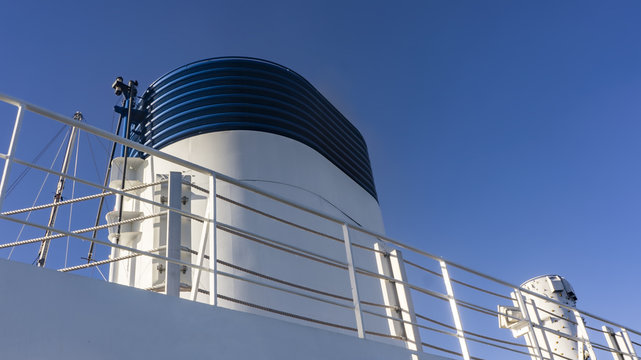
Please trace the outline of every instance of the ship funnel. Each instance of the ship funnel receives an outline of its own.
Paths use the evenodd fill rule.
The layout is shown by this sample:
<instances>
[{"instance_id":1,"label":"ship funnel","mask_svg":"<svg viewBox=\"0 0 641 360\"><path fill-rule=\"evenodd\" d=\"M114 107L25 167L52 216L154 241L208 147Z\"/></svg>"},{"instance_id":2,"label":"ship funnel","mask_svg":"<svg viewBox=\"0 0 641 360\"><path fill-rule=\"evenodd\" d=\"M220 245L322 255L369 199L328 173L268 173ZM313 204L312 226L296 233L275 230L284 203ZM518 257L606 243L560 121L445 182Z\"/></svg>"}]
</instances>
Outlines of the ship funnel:
<instances>
[{"instance_id":1,"label":"ship funnel","mask_svg":"<svg viewBox=\"0 0 641 360\"><path fill-rule=\"evenodd\" d=\"M577 297L570 283L560 275L545 275L530 279L522 284L520 288L510 294L513 301L513 306L498 306L498 313L499 327L510 329L515 338L523 336L528 346L529 352L533 359L589 359L590 352L579 339L584 338L585 330L584 321L575 309Z\"/></svg>"},{"instance_id":2,"label":"ship funnel","mask_svg":"<svg viewBox=\"0 0 641 360\"><path fill-rule=\"evenodd\" d=\"M121 246L152 253L157 256L138 256L125 249L113 248L111 256L110 281L229 309L252 313L365 337L373 334L390 343L402 345L413 351L421 351L421 344L400 250L381 251L383 242L377 234L385 234L365 140L358 129L304 78L286 67L261 59L232 57L202 60L176 69L158 79L143 93L137 108L127 112L132 118L127 129L129 139L148 146L148 154L131 148L113 161L112 188L127 192L107 216L110 229L109 239ZM360 307L361 298L364 303L380 305L374 310Z\"/></svg>"}]
</instances>

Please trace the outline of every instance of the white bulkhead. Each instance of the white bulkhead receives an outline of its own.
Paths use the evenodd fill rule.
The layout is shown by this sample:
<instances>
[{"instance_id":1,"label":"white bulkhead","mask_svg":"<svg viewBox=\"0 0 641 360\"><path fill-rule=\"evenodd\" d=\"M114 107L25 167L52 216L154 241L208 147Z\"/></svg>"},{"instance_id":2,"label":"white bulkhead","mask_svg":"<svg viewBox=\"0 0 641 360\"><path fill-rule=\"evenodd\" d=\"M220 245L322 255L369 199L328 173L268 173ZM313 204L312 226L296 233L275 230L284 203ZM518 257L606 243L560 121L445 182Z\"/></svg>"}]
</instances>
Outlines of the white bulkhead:
<instances>
[{"instance_id":1,"label":"white bulkhead","mask_svg":"<svg viewBox=\"0 0 641 360\"><path fill-rule=\"evenodd\" d=\"M347 269L330 265L333 260L343 264L347 263L342 225L310 214L218 179L216 209L218 222L245 231L241 234L217 229L217 254L219 271L254 280L279 279L281 288L291 282L314 290L313 295L324 297L323 292L342 296L344 300L326 297L332 301L351 305L352 291ZM382 235L384 229L380 209L376 199L325 157L306 145L286 137L259 131L233 130L201 134L186 138L164 147L163 151L259 188L352 225L358 225ZM280 317L279 312L312 319L303 322L309 325L339 324L331 327L338 332L350 332L356 327L353 309L321 302L219 274L217 278L218 304L223 307ZM150 156L143 160L128 158L127 187L166 179L170 172L181 172L183 183L181 193L182 210L201 215L205 214L208 195L199 188L208 189L208 175L188 170ZM165 261L139 256L112 265L110 279L116 283L164 292ZM166 216L144 220L140 225L122 227L121 241L125 245L148 251L166 246ZM379 279L357 274L360 301L406 308L412 301L402 296L404 304L397 304L399 296L387 293L391 287ZM181 217L181 260L196 263L203 223ZM383 253L362 249L357 246L353 248L354 267L393 277L389 265L382 264ZM391 335L381 341L399 341L398 337L418 338L418 334L404 334L392 320L364 314L367 331ZM154 213L152 205L126 198L123 209L123 219ZM135 192L140 196L162 202L167 200L167 182ZM352 243L374 249L383 248L375 238L352 231L348 234ZM189 298L192 285L192 269L182 269L180 298ZM209 302L209 273L203 272L199 281L197 301ZM328 263L319 262L281 249L290 247L331 259ZM367 308L386 316L395 315L387 308ZM112 186L118 188L122 172L114 171ZM312 230L307 231L276 220L273 216ZM280 250L263 239L274 240L282 245ZM111 257L124 256L126 252L116 250ZM114 169L122 164L122 158L114 159ZM118 203L114 211L108 215L117 219ZM285 316L285 320L300 321L291 316ZM165 256L165 249L157 252Z\"/></svg>"}]
</instances>

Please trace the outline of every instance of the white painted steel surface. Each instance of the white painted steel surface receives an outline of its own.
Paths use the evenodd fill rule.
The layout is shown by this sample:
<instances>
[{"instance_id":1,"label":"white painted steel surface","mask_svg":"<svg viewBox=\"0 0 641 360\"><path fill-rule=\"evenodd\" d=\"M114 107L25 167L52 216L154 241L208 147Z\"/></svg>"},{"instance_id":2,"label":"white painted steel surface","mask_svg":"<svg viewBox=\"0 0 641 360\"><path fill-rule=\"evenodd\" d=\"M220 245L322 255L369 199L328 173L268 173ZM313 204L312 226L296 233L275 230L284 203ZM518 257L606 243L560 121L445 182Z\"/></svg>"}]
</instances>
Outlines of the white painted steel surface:
<instances>
[{"instance_id":1,"label":"white painted steel surface","mask_svg":"<svg viewBox=\"0 0 641 360\"><path fill-rule=\"evenodd\" d=\"M520 312L522 318L529 323L525 326L511 326L514 337L524 336L527 344L531 346L532 359L549 359L558 360L570 358L577 359L589 356L592 360L596 360L596 356L593 350L582 318L579 312L575 309L577 297L570 283L562 277L557 275L546 275L533 278L523 283L521 287L539 295L543 297L542 299L516 289L512 294L514 304ZM557 301L553 302L543 300L547 298Z\"/></svg>"},{"instance_id":2,"label":"white painted steel surface","mask_svg":"<svg viewBox=\"0 0 641 360\"><path fill-rule=\"evenodd\" d=\"M176 259L180 259L181 255L181 232L182 222L179 214L172 212L167 213L166 230L166 235L165 244L167 257ZM170 207L175 208L179 208L181 204L182 191L182 175L178 172L169 172L167 188L167 202ZM165 262L165 294L178 297L180 296L180 266L169 262ZM153 233L148 234L151 237ZM143 237L147 234L143 233Z\"/></svg>"},{"instance_id":3,"label":"white painted steel surface","mask_svg":"<svg viewBox=\"0 0 641 360\"><path fill-rule=\"evenodd\" d=\"M529 304L526 302L521 289L515 289L513 298L515 299L515 304L520 310L523 318L527 323L527 332L523 333L519 331L518 335L513 332L514 336L516 337L524 334L526 338L526 343L528 344L530 353L532 354L534 359L544 360L540 339L546 344L545 338L539 339L539 335L536 330L530 314L531 312Z\"/></svg>"},{"instance_id":4,"label":"white painted steel surface","mask_svg":"<svg viewBox=\"0 0 641 360\"><path fill-rule=\"evenodd\" d=\"M465 360L470 360L469 350L466 342L462 324L459 313L458 308L454 294L453 289L448 270L447 269L447 264L443 261L439 261L440 266L447 294L449 298L449 303L452 314L453 320L455 325L460 346L462 355Z\"/></svg>"},{"instance_id":5,"label":"white painted steel surface","mask_svg":"<svg viewBox=\"0 0 641 360\"><path fill-rule=\"evenodd\" d=\"M272 169L275 179L249 179L246 173L234 174L238 179L212 171L204 166L125 140L83 123L79 124L68 118L0 94L1 100L68 125L75 125L86 132L122 143L153 156L136 175L142 184L154 183L171 171L183 171L182 195L189 194L178 209L172 209L161 201L167 191L166 181L162 181L141 191L124 192L117 189L106 189L114 194L124 195L124 204L127 211L144 213L162 220L143 220L139 222L140 232L152 231L151 245L161 243L163 226L153 226L167 220L166 210L181 215L181 238L189 240L182 245L180 259L169 258L163 253L153 253L157 248L140 246L134 242L124 245L95 238L97 244L109 247L120 253L136 255L111 264L121 271L119 281L141 287L145 283L160 285L163 279L154 273L155 265L169 263L184 267L185 271L180 280L188 291L193 283L192 271L201 270L200 291L196 293L198 301L209 303L221 298L220 306L254 312L307 325L303 328L313 332L312 326L350 334L355 341L384 340L407 348L415 341L427 351L435 351L457 357L464 357L456 347L450 347L436 335L455 340L463 333L468 343L471 358L529 358L531 354L541 354L546 344L537 344L523 349L523 345L502 339L493 333L498 313L492 309L498 298L511 299L504 294L512 290L519 294L521 307L534 316L523 323L522 329L532 329L575 342L580 341L590 345L593 360L602 354L621 355L636 358L634 347L639 345L640 332L574 307L526 288L522 288L386 237L382 233L382 225L378 205L352 208L350 204L364 200L357 194L340 194L335 199L321 196L326 179L311 182L309 188L300 188L298 181L314 181L314 174L302 173L287 174L280 169ZM621 329L621 338L630 349L628 354L594 341L594 332L605 333L597 328L585 326L580 337L547 327L544 317L540 317L540 304L556 306L597 323ZM459 311L468 311L467 316L481 313L490 321L488 326L474 327L478 322L455 324L439 321L440 313L434 313L434 308L426 304L426 299L445 302L455 301ZM49 286L53 305L73 297L86 302L88 293L77 283L68 286L67 280L52 281L43 279ZM115 303L114 298L128 304L128 297L113 289L142 294L145 299L171 299L160 295L126 289L98 282L96 286L105 287L97 290L109 304ZM440 289L431 287L428 276L444 277L436 270L442 262L448 266L449 285L456 288L456 294L466 298L453 298L454 290L445 294ZM363 320L362 329L368 340L358 340L350 283L356 284ZM358 281L350 282L345 244L342 239L344 227L348 229L354 263L354 276ZM12 216L13 212L0 213L0 219L44 230L48 227ZM1 153L0 158L58 176L63 174ZM50 229L59 234L92 241L82 234L93 229L68 230ZM99 326L110 334L116 332L114 320L99 318ZM106 188L74 176L65 176L68 180L92 187L100 192ZM32 322L27 311L11 316L8 323L21 321ZM0 272L3 277L2 289L16 289L13 279L6 279L8 272ZM504 322L520 323L524 321L523 316L511 313L504 316ZM381 266L384 253L395 254L396 264ZM221 264L221 268L204 257L222 249L228 249L216 257ZM243 250L260 248L259 256L247 257L238 249L237 242ZM207 149L197 146L200 160L206 161L210 154ZM16 305L17 300L12 297L0 297L0 304ZM242 304L245 295L255 295L253 307ZM20 275L16 281L39 283L38 279ZM220 283L218 297L206 294L206 288L215 288ZM159 314L171 314L173 310L166 308L158 309L156 304L151 307ZM107 318L112 314L109 305L98 301ZM292 184L284 184L277 177L286 175L295 180ZM283 294L287 294L286 311L278 308L279 300L285 299ZM260 331L271 332L265 336L274 335L275 330L257 326ZM153 300L165 304L170 301L186 304L179 299L167 300ZM170 328L179 319L163 319ZM294 156L308 156L296 153L301 148L289 147ZM241 162L244 157L232 152L231 158ZM269 258L278 259L277 267L270 267ZM395 266L400 266L408 272L399 276ZM252 263L251 272L237 270ZM269 167L259 163L255 167L269 172ZM10 242L2 242L0 248L18 245ZM258 141L259 148L271 140L266 138ZM251 237L255 238L250 246L241 243ZM337 292L331 297L317 290ZM239 319L253 315L230 312L238 315ZM13 334L6 334L6 341L14 341ZM125 326L133 324L130 317L124 321ZM472 290L476 295L473 299L466 296ZM278 320L259 318L271 324ZM66 339L66 334L57 334L58 339ZM349 358L358 358L357 352L352 352ZM290 336L287 331L274 336ZM185 290L183 297L190 297L191 293ZM488 350L502 351L498 356ZM327 322L319 323L319 314ZM474 278L482 280L482 284L476 284ZM136 329L143 330L144 326L135 325ZM416 356L426 356L421 352L415 352ZM403 350L405 355L413 353L409 350ZM13 139L10 144L18 144L17 139ZM204 255L199 246L207 249ZM219 314L225 309L215 308ZM233 259L234 263L229 263L225 259ZM207 232L203 236L203 229L208 227ZM202 243L202 238L207 239L207 244ZM340 253L341 258L331 258ZM5 167L10 166L11 162L5 162ZM213 335L219 328L212 328ZM86 288L94 292L94 286ZM205 346L198 342L195 347ZM348 185L345 191L352 192ZM316 268L325 270L321 274ZM322 288L328 284L333 288ZM412 339L412 331L417 336ZM274 270L275 274L265 273Z\"/></svg>"},{"instance_id":6,"label":"white painted steel surface","mask_svg":"<svg viewBox=\"0 0 641 360\"><path fill-rule=\"evenodd\" d=\"M282 136L252 131L225 131L194 136L167 146L163 151L219 172L230 174L244 182L256 186L320 212L327 213L352 225L363 224L382 233L383 227L379 206L375 199L350 178L325 158L307 146ZM294 283L353 298L355 289L348 270L323 265L219 230L215 232L218 245L216 249L219 260ZM390 334L386 319L377 317L350 316L345 309L295 297L248 282L239 282L226 277L218 277L218 291L225 296L296 314L318 313L320 320L356 329L360 336L364 336L362 322L367 322L369 331L384 334ZM217 220L248 232L279 241L285 246L297 247L345 263L349 263L344 244L307 232L293 229L224 201L219 198L216 202ZM218 183L217 194L339 239L344 239L343 225L315 217L227 183ZM181 171L197 187L208 188L208 177L155 157L149 157L145 162L140 181L149 182L172 171ZM139 257L134 260L138 269L134 286L145 289L162 286L164 275L157 274L157 260ZM136 246L141 250L162 246L162 239L165 235L155 230L163 220L152 219L141 224L143 236ZM185 186L182 194L189 199L182 209L198 214L205 214L208 195L196 189ZM202 224L198 222L183 223L182 245L193 250L201 248ZM378 282L360 280L358 291L371 302L382 303L382 290ZM377 272L373 254L353 253L354 266ZM259 313L265 311L242 304L218 299L224 307ZM205 280L198 285L202 292L196 295L197 301L208 302L213 298L206 294L211 285ZM133 202L128 208L141 209L145 214L154 211L149 205L138 204L136 200L124 200ZM361 235L358 241L372 248L379 240L374 237ZM242 275L247 273L223 266L231 274ZM181 293L183 298L192 298L194 289ZM153 189L146 189L140 196L151 198ZM145 270L156 273L151 282ZM194 263L199 262L199 256L194 254L190 260ZM356 299L355 312L359 314L360 302ZM213 280L213 276L203 274L200 278ZM118 283L127 284L126 279L114 279ZM377 313L384 314L383 310L374 309ZM213 249L207 248L206 257Z\"/></svg>"},{"instance_id":7,"label":"white painted steel surface","mask_svg":"<svg viewBox=\"0 0 641 360\"><path fill-rule=\"evenodd\" d=\"M101 359L204 359L209 358L243 360L263 359L267 360L300 359L316 360L337 359L386 360L392 359L409 360L412 354L404 348L265 317L187 301L180 299L69 274L64 274L19 263L0 260L0 289L22 289L0 295L0 308L4 309L0 329L0 346L2 359L64 359L68 360ZM446 358L422 354L421 360L447 360ZM48 294L46 301L41 300L42 290ZM40 339L35 347L34 339Z\"/></svg>"},{"instance_id":8,"label":"white painted steel surface","mask_svg":"<svg viewBox=\"0 0 641 360\"><path fill-rule=\"evenodd\" d=\"M609 327L604 325L602 328L605 337L609 347L616 350L612 352L613 360L638 360L634 346L632 342L626 329L621 329L620 331L616 331Z\"/></svg>"}]
</instances>

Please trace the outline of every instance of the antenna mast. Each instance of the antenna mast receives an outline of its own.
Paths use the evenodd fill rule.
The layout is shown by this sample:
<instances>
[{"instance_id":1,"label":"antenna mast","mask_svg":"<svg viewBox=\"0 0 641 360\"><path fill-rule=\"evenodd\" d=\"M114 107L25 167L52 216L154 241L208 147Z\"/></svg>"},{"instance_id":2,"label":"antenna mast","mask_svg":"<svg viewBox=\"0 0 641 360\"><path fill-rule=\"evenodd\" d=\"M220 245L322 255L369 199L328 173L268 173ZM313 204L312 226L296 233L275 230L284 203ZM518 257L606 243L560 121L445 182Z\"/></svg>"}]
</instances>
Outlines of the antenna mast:
<instances>
[{"instance_id":1,"label":"antenna mast","mask_svg":"<svg viewBox=\"0 0 641 360\"><path fill-rule=\"evenodd\" d=\"M134 103L137 92L137 88L138 82L130 80L126 86L122 81L122 78L118 77L114 86L116 95L119 96L121 91L125 96L129 98L128 102L127 117L124 138L128 140L130 134L134 110ZM124 190L126 182L126 177L128 153L129 148L125 145L123 148L123 158L124 156L122 174L121 189ZM124 197L123 195L119 195L119 207L117 232L116 243L119 243L120 237L121 227L120 223L122 220Z\"/></svg>"},{"instance_id":2,"label":"antenna mast","mask_svg":"<svg viewBox=\"0 0 641 360\"><path fill-rule=\"evenodd\" d=\"M139 111L134 109L133 110L135 97L137 94L137 81L129 81L129 85L125 85L121 76L118 76L112 86L117 96L124 95L121 107L116 106L114 110L120 114L116 134L120 134L123 118L126 118L125 132L124 137L128 139L132 121L129 119ZM106 170L103 186L107 187L111 173L112 163L115 154L117 143L113 142L111 151ZM101 196L94 227L97 227L99 223L105 198ZM124 163L122 185L123 190L124 186L127 165L126 167L127 147L123 148ZM87 257L87 263L91 263L95 244L92 240L90 245ZM122 221L122 195L120 195L119 202L119 217L118 221ZM98 230L94 230L91 237L95 239ZM120 233L120 225L118 225L118 233Z\"/></svg>"},{"instance_id":3,"label":"antenna mast","mask_svg":"<svg viewBox=\"0 0 641 360\"><path fill-rule=\"evenodd\" d=\"M64 188L65 180L65 176L67 172L70 159L77 135L78 131L77 127L73 127L64 158L61 172L63 176L60 176L58 182L56 192L54 196L54 204L59 203L62 199L62 195ZM49 249L50 240L43 240L39 250L37 264L38 267L44 267L45 265ZM59 205L54 205L51 209L49 220L47 226L50 228L54 227ZM74 120L80 121L84 118L79 111L74 114ZM51 236L51 230L47 230L44 237Z\"/></svg>"}]
</instances>

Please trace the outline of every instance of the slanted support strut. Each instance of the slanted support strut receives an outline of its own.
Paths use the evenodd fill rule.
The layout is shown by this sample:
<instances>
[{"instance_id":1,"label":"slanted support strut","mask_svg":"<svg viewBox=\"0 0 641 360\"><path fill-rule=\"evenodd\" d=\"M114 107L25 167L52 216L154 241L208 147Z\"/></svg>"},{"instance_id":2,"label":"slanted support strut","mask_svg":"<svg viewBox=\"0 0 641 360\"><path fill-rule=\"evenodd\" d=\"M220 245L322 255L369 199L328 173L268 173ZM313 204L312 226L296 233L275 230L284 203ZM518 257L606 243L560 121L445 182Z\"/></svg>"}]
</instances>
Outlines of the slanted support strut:
<instances>
[{"instance_id":1,"label":"slanted support strut","mask_svg":"<svg viewBox=\"0 0 641 360\"><path fill-rule=\"evenodd\" d=\"M61 173L66 176L72 151L74 146L78 131L77 127L73 127L64 158ZM38 255L37 266L41 268L45 266L49 248L50 240L43 240L41 244ZM62 195L65 183L65 177L60 175L58 182L56 192L54 196L54 205L62 201ZM52 228L54 227L59 206L55 205L51 209L50 215L47 227ZM76 112L73 118L78 121L82 121L83 117L80 112ZM51 230L46 230L45 237L51 236Z\"/></svg>"}]
</instances>

